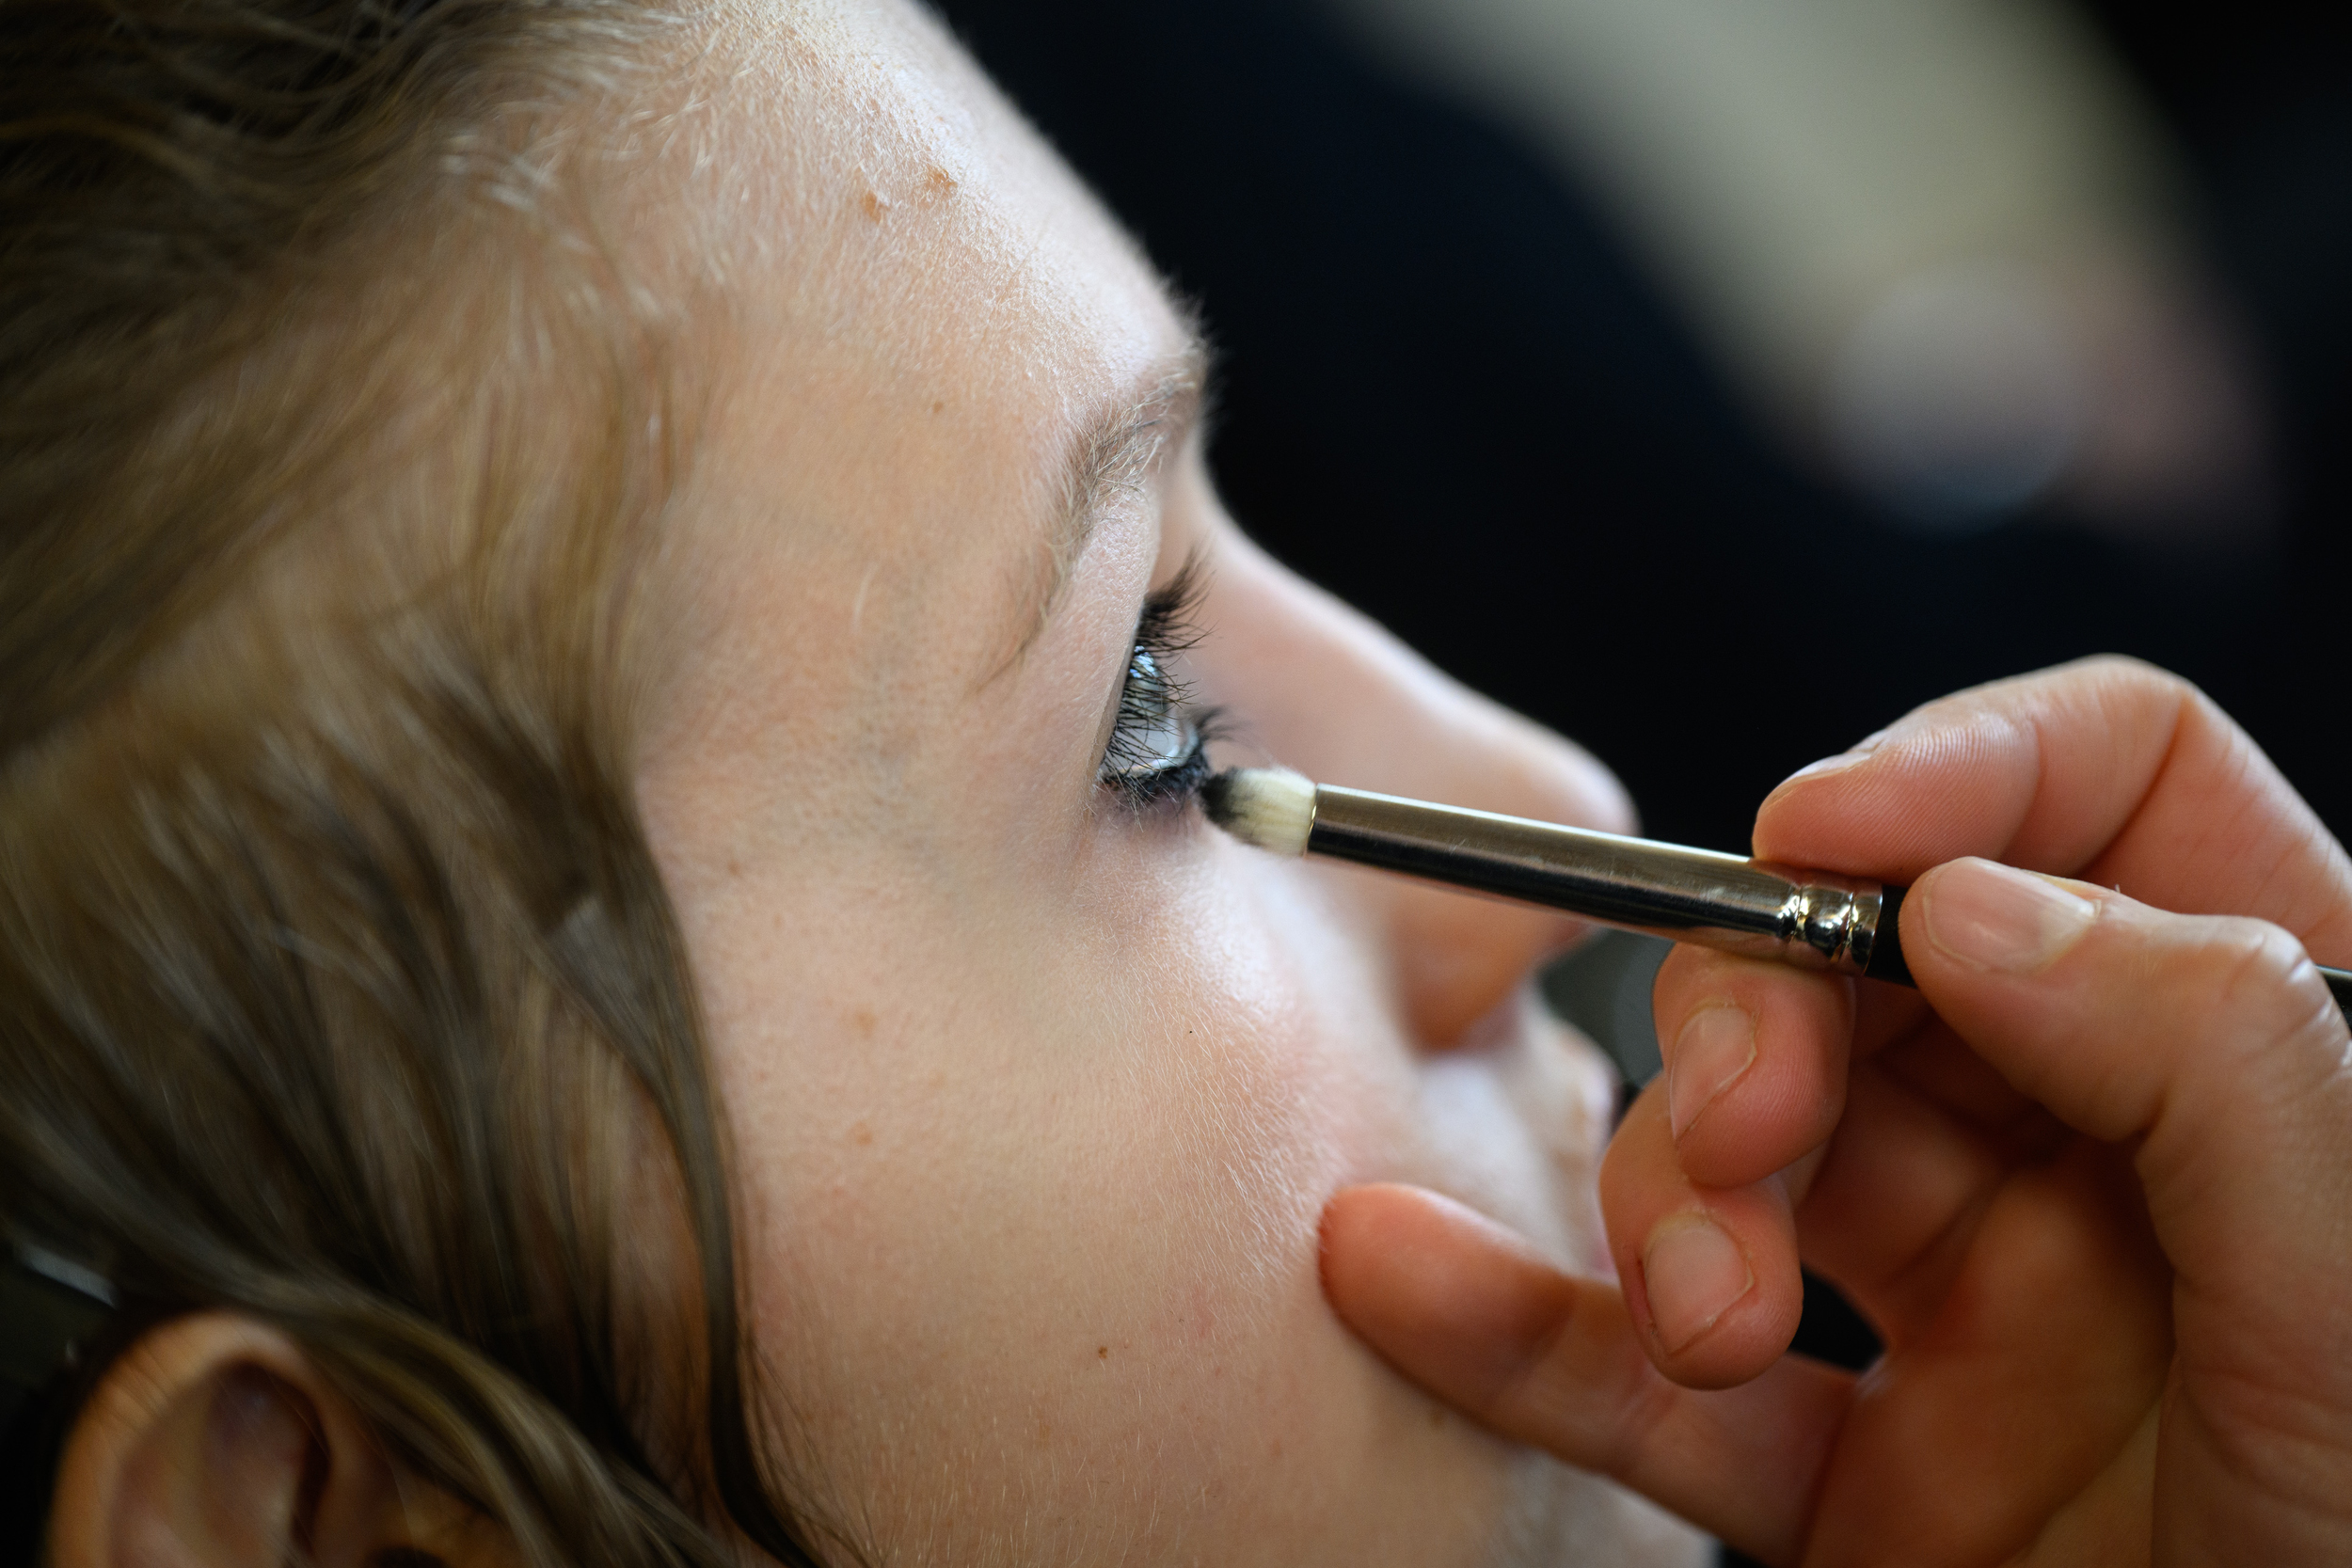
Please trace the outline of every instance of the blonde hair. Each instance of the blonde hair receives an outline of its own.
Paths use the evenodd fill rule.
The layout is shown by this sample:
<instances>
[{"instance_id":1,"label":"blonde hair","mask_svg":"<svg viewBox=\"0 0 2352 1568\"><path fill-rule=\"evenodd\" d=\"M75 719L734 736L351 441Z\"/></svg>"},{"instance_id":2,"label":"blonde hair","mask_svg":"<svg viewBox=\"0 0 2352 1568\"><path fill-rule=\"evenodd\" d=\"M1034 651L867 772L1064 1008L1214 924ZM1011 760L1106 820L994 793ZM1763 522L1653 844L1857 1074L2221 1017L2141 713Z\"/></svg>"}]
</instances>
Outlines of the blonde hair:
<instances>
[{"instance_id":1,"label":"blonde hair","mask_svg":"<svg viewBox=\"0 0 2352 1568\"><path fill-rule=\"evenodd\" d=\"M631 797L635 652L630 582L660 531L685 449L656 333L582 304L601 296L545 240L549 176L532 138L568 103L615 87L685 22L634 0L12 0L0 25L0 1226L102 1271L149 1315L215 1307L251 1314L295 1338L408 1464L511 1531L528 1564L733 1563L729 1528L785 1562L815 1561L816 1528L787 1513L759 1435L771 1431L744 1339L721 1130L682 944ZM639 1245L648 1212L678 1231Z\"/></svg>"}]
</instances>

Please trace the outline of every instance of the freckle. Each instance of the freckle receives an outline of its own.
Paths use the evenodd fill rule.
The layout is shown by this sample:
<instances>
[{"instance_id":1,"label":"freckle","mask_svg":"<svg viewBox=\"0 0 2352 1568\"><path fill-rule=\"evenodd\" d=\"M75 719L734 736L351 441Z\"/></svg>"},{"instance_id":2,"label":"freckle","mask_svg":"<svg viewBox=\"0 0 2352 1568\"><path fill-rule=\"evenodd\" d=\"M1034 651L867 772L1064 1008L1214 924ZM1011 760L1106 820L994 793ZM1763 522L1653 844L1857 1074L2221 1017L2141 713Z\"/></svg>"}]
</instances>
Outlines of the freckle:
<instances>
[{"instance_id":1,"label":"freckle","mask_svg":"<svg viewBox=\"0 0 2352 1568\"><path fill-rule=\"evenodd\" d=\"M877 191L867 190L862 198L863 209L869 221L879 222L891 204L888 198Z\"/></svg>"},{"instance_id":2,"label":"freckle","mask_svg":"<svg viewBox=\"0 0 2352 1568\"><path fill-rule=\"evenodd\" d=\"M868 1124L862 1120L852 1124L850 1134L851 1142L860 1147L870 1147L874 1140L874 1134Z\"/></svg>"},{"instance_id":3,"label":"freckle","mask_svg":"<svg viewBox=\"0 0 2352 1568\"><path fill-rule=\"evenodd\" d=\"M872 1008L861 1006L853 1012L850 1022L855 1032L862 1037L870 1037L877 1029L878 1016Z\"/></svg>"},{"instance_id":4,"label":"freckle","mask_svg":"<svg viewBox=\"0 0 2352 1568\"><path fill-rule=\"evenodd\" d=\"M958 182L944 168L934 165L928 167L926 183L930 194L935 198L943 197L954 191L958 186Z\"/></svg>"},{"instance_id":5,"label":"freckle","mask_svg":"<svg viewBox=\"0 0 2352 1568\"><path fill-rule=\"evenodd\" d=\"M743 873L742 865L739 859L730 856L726 866L727 874L732 877L740 877Z\"/></svg>"},{"instance_id":6,"label":"freckle","mask_svg":"<svg viewBox=\"0 0 2352 1568\"><path fill-rule=\"evenodd\" d=\"M937 415L943 412L946 405L944 401L934 402L931 409L932 415Z\"/></svg>"},{"instance_id":7,"label":"freckle","mask_svg":"<svg viewBox=\"0 0 2352 1568\"><path fill-rule=\"evenodd\" d=\"M1052 1433L1051 1424L1041 1420L1039 1423L1037 1436L1040 1443L1043 1443L1050 1440Z\"/></svg>"},{"instance_id":8,"label":"freckle","mask_svg":"<svg viewBox=\"0 0 2352 1568\"><path fill-rule=\"evenodd\" d=\"M1099 1360L1107 1361L1109 1351L1108 1346L1098 1346L1097 1354Z\"/></svg>"}]
</instances>

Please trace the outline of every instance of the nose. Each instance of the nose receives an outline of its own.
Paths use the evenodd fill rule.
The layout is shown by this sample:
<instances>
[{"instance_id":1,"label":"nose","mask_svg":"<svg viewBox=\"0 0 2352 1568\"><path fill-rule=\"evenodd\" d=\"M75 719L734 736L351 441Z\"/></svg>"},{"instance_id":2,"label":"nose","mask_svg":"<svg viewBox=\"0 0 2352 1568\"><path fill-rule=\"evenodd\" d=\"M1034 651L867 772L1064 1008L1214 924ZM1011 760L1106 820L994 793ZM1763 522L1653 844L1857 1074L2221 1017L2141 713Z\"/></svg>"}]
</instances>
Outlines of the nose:
<instances>
[{"instance_id":1,"label":"nose","mask_svg":"<svg viewBox=\"0 0 2352 1568\"><path fill-rule=\"evenodd\" d=\"M1619 783L1588 753L1451 680L1371 621L1307 583L1234 533L1219 548L1216 583L1203 617L1216 634L1201 652L1202 673L1219 697L1232 702L1248 721L1247 735L1275 760L1323 782L1616 832L1630 831L1632 809ZM1517 990L1536 963L1573 942L1584 927L1559 913L1352 867L1333 867L1374 920L1404 1017L1421 1043L1434 1050L1450 1046Z\"/></svg>"}]
</instances>

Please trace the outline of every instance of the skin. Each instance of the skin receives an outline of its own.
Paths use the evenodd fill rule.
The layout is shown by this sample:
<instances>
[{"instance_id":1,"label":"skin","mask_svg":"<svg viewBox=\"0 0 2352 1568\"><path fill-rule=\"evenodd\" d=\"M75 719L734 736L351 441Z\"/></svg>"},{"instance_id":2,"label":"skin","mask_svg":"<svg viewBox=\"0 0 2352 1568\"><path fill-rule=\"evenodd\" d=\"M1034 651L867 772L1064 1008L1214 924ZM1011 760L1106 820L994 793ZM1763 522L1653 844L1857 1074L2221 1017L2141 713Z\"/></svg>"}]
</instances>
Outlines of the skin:
<instances>
[{"instance_id":1,"label":"skin","mask_svg":"<svg viewBox=\"0 0 2352 1568\"><path fill-rule=\"evenodd\" d=\"M1232 710L1227 762L1279 757L1333 779L1610 828L1630 822L1622 790L1589 756L1466 691L1248 545L1216 501L1200 457L1198 343L1135 246L928 17L910 4L796 0L739 10L575 131L579 200L665 338L667 387L691 447L653 565L634 586L642 665L638 800L694 968L730 1138L752 1334L771 1379L774 1448L805 1513L877 1563L1339 1563L1699 1562L1708 1544L1637 1497L1464 1421L1399 1376L1340 1323L1318 1285L1319 1214L1335 1190L1373 1179L1421 1182L1507 1217L1564 1264L1607 1267L1595 1188L1615 1085L1598 1053L1542 1013L1530 976L1579 929L1555 916L1265 856L1211 828L1188 799L1138 810L1099 776L1146 595L1198 562L1200 648L1179 659L1200 702ZM119 1420L77 1448L58 1508L83 1524L70 1565L278 1562L303 1533L356 1567L420 1516L379 1517L371 1486L326 1490L307 1533L289 1522L310 1433L331 1475L371 1475L383 1457L325 1419L333 1394L282 1342L259 1360L199 1339L141 1363ZM169 1474L249 1476L229 1527L198 1516ZM246 1407L260 1372L268 1419L210 1419ZM640 1265L676 1272L655 1234Z\"/></svg>"},{"instance_id":2,"label":"skin","mask_svg":"<svg viewBox=\"0 0 2352 1568\"><path fill-rule=\"evenodd\" d=\"M1347 1333L1316 1279L1321 1206L1350 1181L1420 1181L1504 1215L1571 1266L1608 1267L1595 1190L1614 1088L1603 1058L1540 1011L1531 971L1580 932L1565 919L1269 857L1218 832L1187 800L1138 810L1100 776L1145 596L1199 562L1200 647L1181 660L1199 698L1236 715L1226 760L1279 756L1335 779L1619 829L1631 817L1615 780L1580 751L1464 690L1242 539L1201 466L1199 343L1132 243L933 23L910 4L797 0L738 11L596 121L633 127L628 149L583 142L580 194L674 348L664 364L691 449L653 566L635 588L644 677L637 798L693 964L730 1134L754 1337L772 1378L775 1449L805 1512L878 1563L1452 1563L1704 1561L1704 1540L1627 1494L1454 1417ZM206 1339L145 1364L117 1407L154 1417L88 1436L60 1503L86 1526L70 1563L276 1563L288 1539L297 1443L330 1400L288 1346L243 1365ZM152 1478L174 1472L267 1476L221 1529ZM400 1537L359 1494L326 1489L339 1564ZM284 1391L268 1420L208 1420L246 1402L256 1368ZM649 1245L641 1267L675 1277L675 1255ZM1089 451L1125 454L1085 485Z\"/></svg>"},{"instance_id":3,"label":"skin","mask_svg":"<svg viewBox=\"0 0 2352 1568\"><path fill-rule=\"evenodd\" d=\"M1209 574L1189 674L1243 725L1223 761L1277 757L1319 778L1614 829L1630 816L1610 777L1576 750L1466 693L1251 547L1219 508L1200 460L1186 327L1132 246L947 42L906 8L801 4L736 15L639 120L641 151L595 166L633 274L673 307L693 454L642 602L653 646L639 796L696 966L732 1135L755 1337L774 1378L777 1448L810 1510L882 1562L1697 1562L1705 1544L1570 1463L1619 1480L1772 1561L2335 1561L2352 1552L2352 1346L2340 1311L2352 1089L2344 1028L2302 955L2352 956L2352 868L2239 734L2179 683L2130 665L2068 670L1952 700L1776 792L1758 821L1761 854L1916 881L1903 927L1918 998L1686 951L1660 977L1667 1066L1601 1164L1609 1084L1597 1057L1533 1006L1530 969L1576 933L1553 916L1241 848L1181 804L1137 812L1097 776L1144 594L1198 558ZM278 1562L298 1533L336 1568L405 1543L470 1565L510 1546L389 1465L294 1346L235 1319L169 1324L107 1374L69 1445L55 1513L64 1565ZM1786 1360L1801 1257L1848 1287L1893 1346L1865 1382ZM2033 883L1967 857L1993 856L2083 879ZM1125 454L1104 484L1073 483L1088 451ZM315 1518L291 1522L316 1465Z\"/></svg>"},{"instance_id":4,"label":"skin","mask_svg":"<svg viewBox=\"0 0 2352 1568\"><path fill-rule=\"evenodd\" d=\"M1137 812L1097 778L1144 594L1197 557L1207 579L1189 678L1241 726L1228 761L1275 755L1325 777L1609 827L1629 820L1615 783L1584 754L1464 691L1244 541L1206 482L1189 395L1190 333L1131 244L949 43L907 8L803 6L743 20L698 134L724 152L692 196L728 283L723 326L696 365L710 414L648 613L675 632L639 781L644 811L696 967L736 1149L757 1333L791 1413L782 1434L813 1508L889 1561L1487 1562L1576 1547L1600 1560L1697 1560L1700 1544L1612 1488L1506 1446L1409 1387L1343 1328L1318 1290L1318 1215L1334 1190L1375 1178L1422 1182L1508 1215L1563 1262L1605 1267L1593 1189L1612 1094L1602 1061L1534 1005L1531 969L1576 933L1557 917L1272 858L1225 838L1188 805ZM1071 524L1073 458L1150 404L1157 439Z\"/></svg>"},{"instance_id":5,"label":"skin","mask_svg":"<svg viewBox=\"0 0 2352 1568\"><path fill-rule=\"evenodd\" d=\"M2184 682L2131 662L2102 659L1957 695L1782 784L1758 815L1760 855L1915 880L1900 924L1916 995L1684 950L1661 970L1656 1005L1669 1071L1637 1104L1609 1153L1601 1191L1624 1291L1557 1270L1489 1219L1392 1185L1342 1194L1327 1218L1332 1300L1398 1366L1500 1430L1631 1482L1772 1563L2333 1563L2352 1556L2352 1343L2344 1217L2352 1208L2352 1036L2311 960L2352 959L2352 864L2238 728ZM1840 1285L1881 1330L1888 1354L1860 1381L1782 1357L1796 1317L1798 1259ZM1732 1268L1676 1271L1660 1247L1703 1225L1724 1241ZM1746 1054L1704 1048L1725 1009L1754 1022Z\"/></svg>"}]
</instances>

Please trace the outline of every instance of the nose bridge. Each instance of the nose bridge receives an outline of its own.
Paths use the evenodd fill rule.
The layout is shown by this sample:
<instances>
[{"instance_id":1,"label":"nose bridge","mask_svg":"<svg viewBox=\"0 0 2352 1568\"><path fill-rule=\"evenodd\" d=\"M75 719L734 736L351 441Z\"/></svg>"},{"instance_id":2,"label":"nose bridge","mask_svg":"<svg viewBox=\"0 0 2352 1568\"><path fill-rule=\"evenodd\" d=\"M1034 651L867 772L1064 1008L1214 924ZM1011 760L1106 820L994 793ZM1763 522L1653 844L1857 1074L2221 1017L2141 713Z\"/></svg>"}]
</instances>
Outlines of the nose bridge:
<instances>
[{"instance_id":1,"label":"nose bridge","mask_svg":"<svg viewBox=\"0 0 2352 1568\"><path fill-rule=\"evenodd\" d=\"M1622 832L1632 826L1630 809L1616 781L1584 752L1456 684L1375 626L1251 549L1248 560L1219 568L1235 597L1230 623L1249 629L1241 645L1224 648L1247 689L1236 689L1258 738L1274 759L1325 782ZM1572 941L1582 927L1558 913L1384 874L1351 869L1334 872L1377 919L1402 1008L1418 1039L1430 1048L1450 1047L1512 994L1537 962Z\"/></svg>"}]
</instances>

